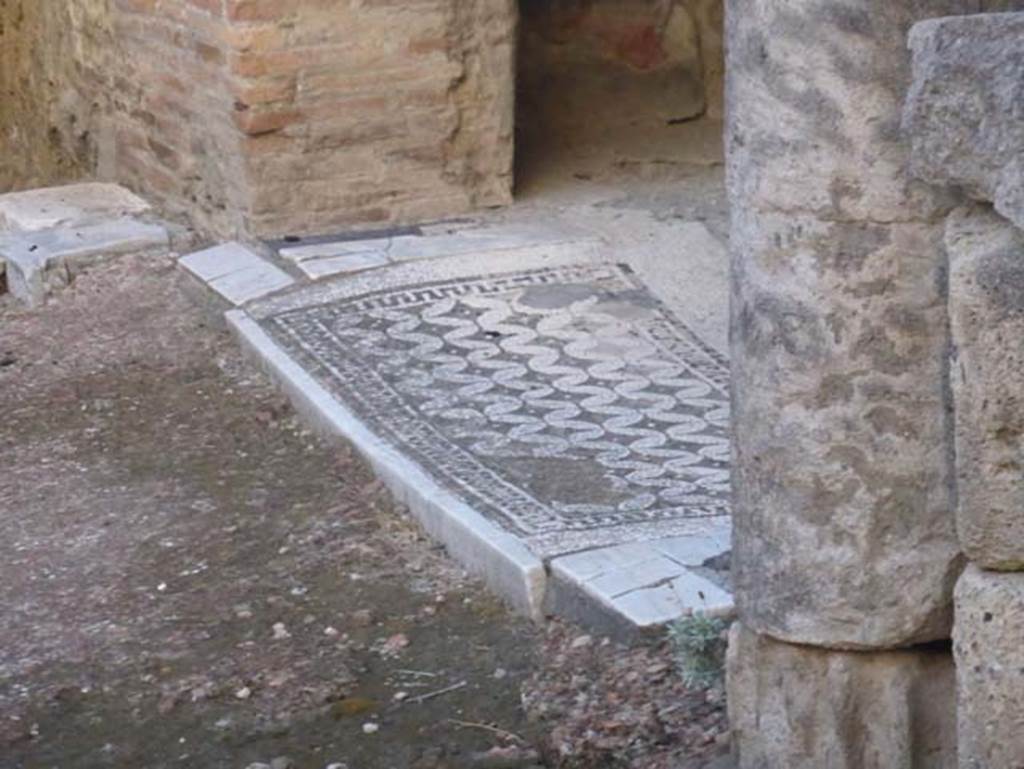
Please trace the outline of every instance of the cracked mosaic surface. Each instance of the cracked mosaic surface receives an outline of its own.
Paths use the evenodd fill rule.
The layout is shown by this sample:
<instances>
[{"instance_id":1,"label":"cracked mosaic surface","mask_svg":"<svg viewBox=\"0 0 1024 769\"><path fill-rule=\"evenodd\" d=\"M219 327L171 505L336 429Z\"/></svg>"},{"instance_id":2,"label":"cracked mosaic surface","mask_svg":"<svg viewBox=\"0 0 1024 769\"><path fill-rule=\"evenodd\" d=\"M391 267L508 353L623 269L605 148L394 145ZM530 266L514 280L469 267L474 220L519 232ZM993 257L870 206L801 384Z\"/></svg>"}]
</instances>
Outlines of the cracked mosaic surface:
<instances>
[{"instance_id":1,"label":"cracked mosaic surface","mask_svg":"<svg viewBox=\"0 0 1024 769\"><path fill-rule=\"evenodd\" d=\"M300 363L370 427L483 514L522 539L543 556L638 539L699 533L729 514L728 370L725 361L655 300L623 265L583 264L450 280L404 288L392 288L282 311L263 318L260 324Z\"/></svg>"}]
</instances>

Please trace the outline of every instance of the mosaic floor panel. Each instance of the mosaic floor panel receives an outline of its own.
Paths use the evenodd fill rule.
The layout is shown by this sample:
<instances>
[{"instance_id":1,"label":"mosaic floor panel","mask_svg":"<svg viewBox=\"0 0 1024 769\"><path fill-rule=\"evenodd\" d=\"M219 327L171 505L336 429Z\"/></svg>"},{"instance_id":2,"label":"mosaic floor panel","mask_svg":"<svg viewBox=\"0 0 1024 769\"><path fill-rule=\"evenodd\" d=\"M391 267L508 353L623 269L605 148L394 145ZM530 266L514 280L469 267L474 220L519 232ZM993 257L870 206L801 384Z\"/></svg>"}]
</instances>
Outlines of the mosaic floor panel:
<instances>
[{"instance_id":1,"label":"mosaic floor panel","mask_svg":"<svg viewBox=\"0 0 1024 769\"><path fill-rule=\"evenodd\" d=\"M546 557L625 542L719 531L729 512L728 370L726 361L656 300L625 266L605 263L557 264L481 276L478 263L468 257L446 275L391 285L385 281L339 292L325 287L263 307L255 314L261 326L284 350L369 427L494 523L524 540L536 554Z\"/></svg>"}]
</instances>

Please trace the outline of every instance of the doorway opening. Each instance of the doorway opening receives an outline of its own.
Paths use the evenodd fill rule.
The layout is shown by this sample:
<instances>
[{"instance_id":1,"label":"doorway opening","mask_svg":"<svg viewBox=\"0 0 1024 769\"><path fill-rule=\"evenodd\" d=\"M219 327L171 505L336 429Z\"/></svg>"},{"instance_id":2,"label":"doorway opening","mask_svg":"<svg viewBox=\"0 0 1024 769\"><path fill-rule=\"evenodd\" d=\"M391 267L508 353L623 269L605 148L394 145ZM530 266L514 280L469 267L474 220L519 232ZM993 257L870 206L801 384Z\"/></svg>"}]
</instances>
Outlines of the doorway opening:
<instances>
[{"instance_id":1,"label":"doorway opening","mask_svg":"<svg viewBox=\"0 0 1024 769\"><path fill-rule=\"evenodd\" d=\"M722 164L721 134L723 53L723 0L520 0L520 30L517 75L516 138L516 191L520 197L574 181L663 179Z\"/></svg>"}]
</instances>

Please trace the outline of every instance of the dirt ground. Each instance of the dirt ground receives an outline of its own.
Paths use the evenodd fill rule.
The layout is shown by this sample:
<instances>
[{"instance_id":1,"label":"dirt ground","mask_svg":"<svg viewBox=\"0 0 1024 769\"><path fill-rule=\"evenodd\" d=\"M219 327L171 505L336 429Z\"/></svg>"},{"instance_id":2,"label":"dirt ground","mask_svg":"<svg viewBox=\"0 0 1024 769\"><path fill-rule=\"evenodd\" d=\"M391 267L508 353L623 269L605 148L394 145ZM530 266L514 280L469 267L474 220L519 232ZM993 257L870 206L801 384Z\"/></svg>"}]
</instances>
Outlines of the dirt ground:
<instances>
[{"instance_id":1,"label":"dirt ground","mask_svg":"<svg viewBox=\"0 0 1024 769\"><path fill-rule=\"evenodd\" d=\"M344 446L328 445L307 432L266 379L242 358L231 338L181 292L170 258L126 259L88 273L48 306L30 313L0 296L0 761L3 769L133 767L348 769L439 769L443 767L698 767L723 751L725 725L720 692L685 692L663 644L627 650L560 623L541 629L511 614L433 545Z\"/></svg>"}]
</instances>

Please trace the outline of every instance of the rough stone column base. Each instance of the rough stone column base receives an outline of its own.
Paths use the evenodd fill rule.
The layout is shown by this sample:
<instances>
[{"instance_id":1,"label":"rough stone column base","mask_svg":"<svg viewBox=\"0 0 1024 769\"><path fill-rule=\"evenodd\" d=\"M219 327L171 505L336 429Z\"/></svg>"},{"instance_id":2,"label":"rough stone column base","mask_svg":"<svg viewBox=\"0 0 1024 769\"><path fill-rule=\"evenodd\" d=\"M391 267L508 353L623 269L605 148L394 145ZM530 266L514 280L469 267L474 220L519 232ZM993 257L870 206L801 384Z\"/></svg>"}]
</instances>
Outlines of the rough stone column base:
<instances>
[{"instance_id":1,"label":"rough stone column base","mask_svg":"<svg viewBox=\"0 0 1024 769\"><path fill-rule=\"evenodd\" d=\"M730 633L727 668L729 714L739 769L952 769L957 766L956 745L955 676L952 655L946 647L929 646L903 650L868 652L844 652L787 644L757 634L736 623Z\"/></svg>"},{"instance_id":2,"label":"rough stone column base","mask_svg":"<svg viewBox=\"0 0 1024 769\"><path fill-rule=\"evenodd\" d=\"M1019 769L1024 766L1024 573L1004 573L982 570L971 564L956 585L954 641L958 688L958 729L961 769Z\"/></svg>"}]
</instances>

